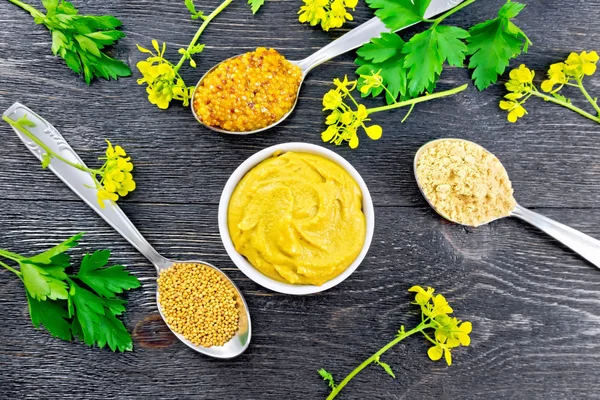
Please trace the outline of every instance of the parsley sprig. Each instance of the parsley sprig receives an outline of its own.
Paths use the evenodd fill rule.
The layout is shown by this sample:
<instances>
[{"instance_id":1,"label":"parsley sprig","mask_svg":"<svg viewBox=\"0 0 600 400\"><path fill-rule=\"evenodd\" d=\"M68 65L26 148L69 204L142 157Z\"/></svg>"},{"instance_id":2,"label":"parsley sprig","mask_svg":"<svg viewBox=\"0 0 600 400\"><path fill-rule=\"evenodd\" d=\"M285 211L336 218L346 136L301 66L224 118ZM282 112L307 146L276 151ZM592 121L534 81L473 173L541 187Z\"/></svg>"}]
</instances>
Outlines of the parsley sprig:
<instances>
[{"instance_id":1,"label":"parsley sprig","mask_svg":"<svg viewBox=\"0 0 600 400\"><path fill-rule=\"evenodd\" d=\"M386 33L357 49L357 75L367 75L378 71L383 78L383 84L386 88L386 102L391 103L399 97L403 100L415 97L425 92L430 93L434 90L445 63L451 66L462 67L469 56L468 68L473 69L473 79L477 89L482 90L493 84L504 71L512 58L527 50L531 42L522 30L515 25L512 21L526 5L509 0L501 7L496 18L480 23L467 30L455 26L443 25L443 20L477 0L466 0L456 7L434 19L428 20L423 16L431 0L366 0L370 7L376 10L375 15L379 17L390 30L395 31L413 23L422 22L431 24L429 28L406 41L394 33ZM362 95L376 97L384 90L380 88L371 88ZM359 89L364 85L365 81L361 77L358 84Z\"/></svg>"},{"instance_id":2,"label":"parsley sprig","mask_svg":"<svg viewBox=\"0 0 600 400\"><path fill-rule=\"evenodd\" d=\"M408 292L415 292L415 302L411 303L421 307L421 322L414 328L408 331L402 325L395 338L363 362L346 376L340 383L336 383L332 374L324 369L320 369L318 372L332 390L326 400L334 399L345 386L359 373L369 365L376 364L383 368L392 378L396 378L391 366L381 360L382 355L406 338L417 333L421 333L425 339L433 344L427 351L429 358L434 361L440 360L443 356L448 365L452 365L452 357L451 350L460 346L468 346L471 342L469 335L472 329L472 323L467 321L463 322L454 317L449 316L453 311L444 296L440 294L434 295L434 289L430 287L426 289L419 286L412 286Z\"/></svg>"},{"instance_id":3,"label":"parsley sprig","mask_svg":"<svg viewBox=\"0 0 600 400\"><path fill-rule=\"evenodd\" d=\"M90 346L96 345L101 348L107 346L113 351L131 351L133 347L131 338L125 326L119 318L125 311L126 300L119 299L117 295L140 286L140 282L120 265L106 267L110 254L110 250L100 250L84 256L77 273L68 273L71 266L70 256L65 252L77 245L83 234L80 233L41 253L28 257L0 249L0 258L19 265L19 271L0 259L0 266L12 272L20 278L25 287L31 320L37 329L42 325L54 336L69 341L78 338Z\"/></svg>"},{"instance_id":4,"label":"parsley sprig","mask_svg":"<svg viewBox=\"0 0 600 400\"><path fill-rule=\"evenodd\" d=\"M127 65L121 61L110 57L103 52L106 46L111 46L126 35L117 29L121 24L121 20L109 15L100 16L86 15L80 15L72 3L62 0L41 0L46 10L46 15L32 6L19 0L7 0L29 12L34 18L35 23L46 26L52 35L52 45L51 49L54 55L60 56L73 71L84 76L85 81L89 85L94 78L114 79L131 75L131 71Z\"/></svg>"}]
</instances>

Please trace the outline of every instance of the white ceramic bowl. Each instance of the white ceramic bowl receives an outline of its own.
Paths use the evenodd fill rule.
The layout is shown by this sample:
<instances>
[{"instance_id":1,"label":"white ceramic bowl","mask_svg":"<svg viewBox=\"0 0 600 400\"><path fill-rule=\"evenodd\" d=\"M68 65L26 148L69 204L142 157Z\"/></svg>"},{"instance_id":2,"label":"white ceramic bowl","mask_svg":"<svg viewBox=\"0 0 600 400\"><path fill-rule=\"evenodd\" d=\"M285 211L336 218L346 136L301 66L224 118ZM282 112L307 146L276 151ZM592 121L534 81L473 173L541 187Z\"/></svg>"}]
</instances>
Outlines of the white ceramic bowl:
<instances>
[{"instance_id":1,"label":"white ceramic bowl","mask_svg":"<svg viewBox=\"0 0 600 400\"><path fill-rule=\"evenodd\" d=\"M374 229L374 212L372 200L368 189L362 178L350 163L340 156L332 151L320 146L306 143L285 143L266 148L251 156L236 169L227 182L220 199L218 214L218 220L220 235L228 255L240 270L249 278L261 286L277 292L296 295L305 295L320 292L331 288L339 284L351 275L361 263L369 249L372 240ZM312 285L294 285L280 282L270 278L263 274L250 264L246 258L237 252L231 239L228 227L228 207L232 193L241 179L255 166L262 161L270 157L277 152L285 153L290 151L316 154L333 161L346 170L358 184L362 192L363 202L363 209L366 219L366 235L362 250L352 264L338 276L320 286Z\"/></svg>"}]
</instances>

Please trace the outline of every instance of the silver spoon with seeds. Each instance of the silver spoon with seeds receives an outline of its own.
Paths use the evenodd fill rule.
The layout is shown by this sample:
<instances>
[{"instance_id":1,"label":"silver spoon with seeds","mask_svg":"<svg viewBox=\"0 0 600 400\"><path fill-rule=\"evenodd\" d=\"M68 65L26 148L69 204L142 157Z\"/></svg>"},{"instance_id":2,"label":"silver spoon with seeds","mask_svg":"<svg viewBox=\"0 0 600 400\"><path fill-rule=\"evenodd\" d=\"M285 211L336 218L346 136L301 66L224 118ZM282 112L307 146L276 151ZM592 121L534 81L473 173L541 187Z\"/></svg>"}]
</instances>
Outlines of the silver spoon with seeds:
<instances>
[{"instance_id":1,"label":"silver spoon with seeds","mask_svg":"<svg viewBox=\"0 0 600 400\"><path fill-rule=\"evenodd\" d=\"M222 133L242 135L257 133L272 128L286 119L296 106L301 87L309 71L323 63L342 54L357 48L382 34L390 31L378 17L374 17L335 40L304 59L296 61L287 61L301 70L301 76L295 97L288 111L277 120L259 128L246 131L238 131L228 130L218 126L212 126L205 123L196 110L195 102L196 94L204 84L204 80L221 65L233 59L243 56L243 54L225 60L208 70L199 80L192 95L191 108L193 114L199 123L212 130ZM465 0L432 0L424 14L424 19L430 19L459 5ZM243 115L248 109L233 110L229 111L237 115ZM235 93L226 92L227 97L235 96ZM409 24L397 30L399 31L415 24ZM253 99L247 99L247 103L251 103ZM212 93L210 98L216 97Z\"/></svg>"},{"instance_id":2,"label":"silver spoon with seeds","mask_svg":"<svg viewBox=\"0 0 600 400\"><path fill-rule=\"evenodd\" d=\"M119 207L115 204L105 201L103 209L97 201L97 191L92 177L87 173L74 168L57 159L52 159L48 168L53 172L88 205L147 258L156 268L158 274L165 271L178 262L166 258L161 255L149 244ZM166 321L157 293L157 303L160 314L176 337L192 349L198 352L214 358L227 359L233 358L243 353L247 348L251 339L251 322L248 307L241 292L227 275L211 264L201 261L183 261L183 262L204 265L216 271L221 277L224 283L230 286L234 294L239 315L237 331L231 339L222 346L201 347L194 344L172 328ZM54 127L31 110L20 103L15 103L3 114L14 121L25 116L36 125L28 129L36 138L53 151L69 161L85 165L81 159ZM18 130L13 127L17 135L34 155L41 161L45 152L40 146Z\"/></svg>"},{"instance_id":3,"label":"silver spoon with seeds","mask_svg":"<svg viewBox=\"0 0 600 400\"><path fill-rule=\"evenodd\" d=\"M518 204L514 198L511 184L505 168L495 156L484 148L467 140L447 138L435 140L425 144L416 153L413 167L419 189L431 207L444 218L455 223L473 227L483 225L504 217L513 216L525 221L538 228L577 253L600 269L600 241L574 229L528 209Z\"/></svg>"}]
</instances>

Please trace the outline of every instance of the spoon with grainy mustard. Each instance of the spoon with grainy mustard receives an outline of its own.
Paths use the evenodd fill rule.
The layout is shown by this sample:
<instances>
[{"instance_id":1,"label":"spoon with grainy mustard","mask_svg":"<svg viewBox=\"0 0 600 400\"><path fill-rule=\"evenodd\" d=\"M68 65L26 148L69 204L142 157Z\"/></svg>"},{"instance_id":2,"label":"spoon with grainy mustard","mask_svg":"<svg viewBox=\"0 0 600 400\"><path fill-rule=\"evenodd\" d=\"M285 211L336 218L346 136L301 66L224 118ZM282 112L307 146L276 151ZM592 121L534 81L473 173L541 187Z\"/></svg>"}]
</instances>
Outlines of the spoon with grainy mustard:
<instances>
[{"instance_id":1,"label":"spoon with grainy mustard","mask_svg":"<svg viewBox=\"0 0 600 400\"><path fill-rule=\"evenodd\" d=\"M470 141L459 139L438 139L425 144L417 151L414 161L414 171L419 189L431 207L445 219L462 225L476 227L504 217L513 216L521 219L535 226L573 250L591 263L600 268L600 241L572 228L523 207L514 200L512 186L505 168L494 155L482 147Z\"/></svg>"},{"instance_id":2,"label":"spoon with grainy mustard","mask_svg":"<svg viewBox=\"0 0 600 400\"><path fill-rule=\"evenodd\" d=\"M159 312L169 328L181 341L194 350L215 358L228 359L238 356L247 349L251 338L251 321L247 305L241 292L225 273L208 263L201 261L177 262L163 257L150 245L116 204L105 201L102 206L97 199L97 190L91 175L72 167L57 159L53 158L48 167L53 172L87 204L147 258L156 268L159 275L158 282L157 301ZM25 116L36 125L27 129L35 136L37 141L69 161L85 165L81 159L55 128L31 110L19 103L15 103L3 114L14 121ZM41 160L45 152L39 145L13 126L14 130L30 151Z\"/></svg>"},{"instance_id":3,"label":"spoon with grainy mustard","mask_svg":"<svg viewBox=\"0 0 600 400\"><path fill-rule=\"evenodd\" d=\"M236 134L248 134L257 133L278 125L290 115L296 105L301 86L309 71L321 64L348 51L355 49L386 32L391 32L378 17L374 17L304 59L297 61L289 61L275 50L263 48L227 59L207 71L197 84L192 95L191 108L196 120L208 128L221 133ZM465 0L432 0L424 15L424 19L429 19L458 5ZM400 29L408 28L411 24Z\"/></svg>"}]
</instances>

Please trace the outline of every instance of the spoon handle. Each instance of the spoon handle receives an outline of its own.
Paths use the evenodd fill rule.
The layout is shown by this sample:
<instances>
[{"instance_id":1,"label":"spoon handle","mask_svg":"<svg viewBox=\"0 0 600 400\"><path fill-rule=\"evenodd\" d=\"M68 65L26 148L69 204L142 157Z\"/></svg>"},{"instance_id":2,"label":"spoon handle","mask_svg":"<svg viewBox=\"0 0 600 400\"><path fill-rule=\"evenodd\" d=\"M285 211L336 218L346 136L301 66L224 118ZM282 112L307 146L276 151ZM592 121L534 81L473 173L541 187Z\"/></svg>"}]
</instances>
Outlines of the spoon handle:
<instances>
[{"instance_id":1,"label":"spoon handle","mask_svg":"<svg viewBox=\"0 0 600 400\"><path fill-rule=\"evenodd\" d=\"M302 69L305 74L315 67L339 55L359 47L368 42L373 38L379 37L382 33L390 31L377 16L355 28L317 51L308 57L298 62L298 66Z\"/></svg>"},{"instance_id":2,"label":"spoon handle","mask_svg":"<svg viewBox=\"0 0 600 400\"><path fill-rule=\"evenodd\" d=\"M159 254L145 239L119 207L115 204L105 200L103 209L97 199L97 191L94 180L90 173L79 170L53 157L48 167L56 175L74 192L109 224L136 248L158 268L169 266L170 262ZM27 107L19 103L15 103L9 109L4 112L5 116L13 121L25 116L36 125L27 128L37 139L54 152L69 161L80 164L85 167L84 163L62 136L57 129ZM17 135L31 152L41 161L46 151L30 138L14 127L13 128Z\"/></svg>"},{"instance_id":3,"label":"spoon handle","mask_svg":"<svg viewBox=\"0 0 600 400\"><path fill-rule=\"evenodd\" d=\"M572 228L551 219L521 206L517 205L511 215L519 218L533 225L573 250L591 263L600 269L600 241Z\"/></svg>"},{"instance_id":4,"label":"spoon handle","mask_svg":"<svg viewBox=\"0 0 600 400\"><path fill-rule=\"evenodd\" d=\"M305 74L312 69L320 64L349 51L355 49L386 32L391 32L378 17L375 17L360 25L317 51L310 56L298 62L297 65L302 69ZM451 9L465 0L432 0L424 15L424 19L429 19L434 16ZM397 31L405 29L415 24L413 23L396 30Z\"/></svg>"}]
</instances>

